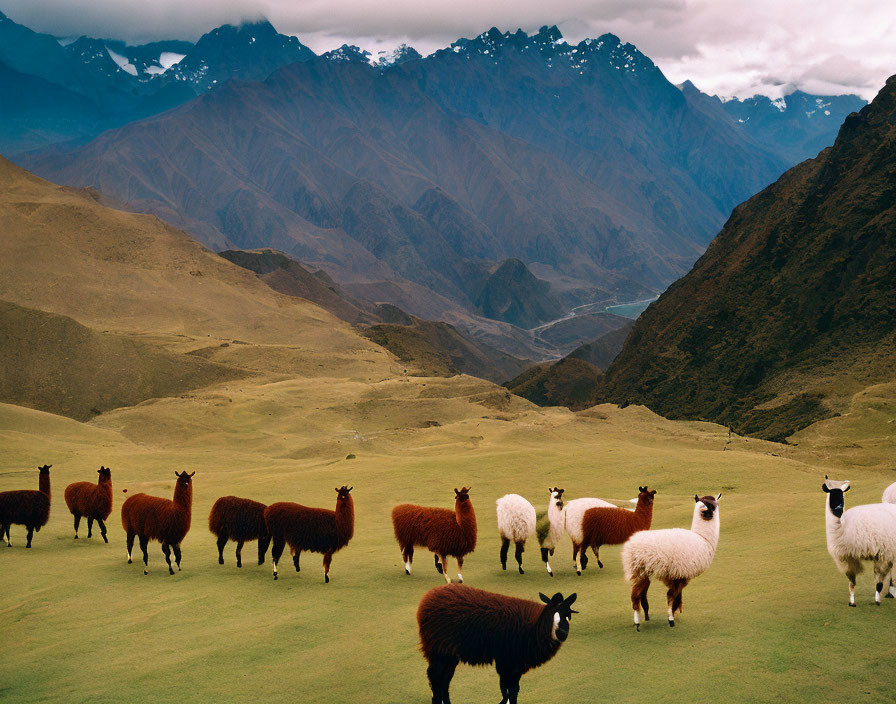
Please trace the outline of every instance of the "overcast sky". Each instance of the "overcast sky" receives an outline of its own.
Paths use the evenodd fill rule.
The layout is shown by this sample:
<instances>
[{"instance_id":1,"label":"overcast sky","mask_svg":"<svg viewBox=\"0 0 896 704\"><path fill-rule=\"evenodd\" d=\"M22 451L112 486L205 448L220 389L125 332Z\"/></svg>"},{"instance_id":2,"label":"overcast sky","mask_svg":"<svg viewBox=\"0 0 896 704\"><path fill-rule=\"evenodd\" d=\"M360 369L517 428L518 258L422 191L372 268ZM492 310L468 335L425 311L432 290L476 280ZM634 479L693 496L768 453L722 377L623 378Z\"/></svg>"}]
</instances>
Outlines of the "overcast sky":
<instances>
[{"instance_id":1,"label":"overcast sky","mask_svg":"<svg viewBox=\"0 0 896 704\"><path fill-rule=\"evenodd\" d=\"M267 0L0 0L0 9L16 21L37 30L65 37L86 35L124 39L132 43L167 38L194 40L216 25L264 15L284 34L293 34L319 54L347 42L377 53L405 42L427 54L462 36L472 37L494 25L503 30L536 30L543 24L557 24L569 42L610 32L634 44L654 61L675 84L689 78L704 92L747 97L759 92L775 98L796 88L817 94L856 93L871 100L888 76L896 72L896 2L885 0L567 0Z\"/></svg>"}]
</instances>

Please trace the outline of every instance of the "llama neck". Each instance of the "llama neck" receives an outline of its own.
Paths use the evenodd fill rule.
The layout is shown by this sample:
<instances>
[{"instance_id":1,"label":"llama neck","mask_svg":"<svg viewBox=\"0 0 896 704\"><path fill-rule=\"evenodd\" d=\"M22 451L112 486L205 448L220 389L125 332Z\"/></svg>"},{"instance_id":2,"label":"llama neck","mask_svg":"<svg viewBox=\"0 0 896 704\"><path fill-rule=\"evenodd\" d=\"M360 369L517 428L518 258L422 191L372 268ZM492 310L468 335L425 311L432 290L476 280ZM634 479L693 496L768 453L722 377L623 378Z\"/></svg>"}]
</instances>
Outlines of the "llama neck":
<instances>
[{"instance_id":1,"label":"llama neck","mask_svg":"<svg viewBox=\"0 0 896 704\"><path fill-rule=\"evenodd\" d=\"M647 500L638 498L639 500L634 513L638 523L641 525L649 526L652 521L653 503L652 501L648 502Z\"/></svg>"},{"instance_id":2,"label":"llama neck","mask_svg":"<svg viewBox=\"0 0 896 704\"><path fill-rule=\"evenodd\" d=\"M458 525L462 533L469 538L476 536L477 527L475 513L473 509L472 503L469 499L465 501L456 501L455 509L456 519Z\"/></svg>"},{"instance_id":3,"label":"llama neck","mask_svg":"<svg viewBox=\"0 0 896 704\"><path fill-rule=\"evenodd\" d=\"M101 477L98 481L98 487L105 493L111 496L113 491L111 479L105 477Z\"/></svg>"},{"instance_id":4,"label":"llama neck","mask_svg":"<svg viewBox=\"0 0 896 704\"><path fill-rule=\"evenodd\" d=\"M192 500L192 483L184 485L179 481L176 486L173 499L174 503L180 507L189 515L191 514Z\"/></svg>"},{"instance_id":5,"label":"llama neck","mask_svg":"<svg viewBox=\"0 0 896 704\"><path fill-rule=\"evenodd\" d=\"M830 495L825 495L825 510L826 536L828 549L830 552L839 540L843 530L841 518L835 515L831 509L830 502Z\"/></svg>"},{"instance_id":6,"label":"llama neck","mask_svg":"<svg viewBox=\"0 0 896 704\"><path fill-rule=\"evenodd\" d=\"M353 500L350 495L345 501L337 501L337 505L335 511L335 525L337 540L340 545L346 545L353 536L354 524L354 513Z\"/></svg>"},{"instance_id":7,"label":"llama neck","mask_svg":"<svg viewBox=\"0 0 896 704\"><path fill-rule=\"evenodd\" d=\"M550 528L549 533L550 537L554 544L557 544L562 537L563 531L563 518L562 509L557 506L556 501L553 497L549 500L548 511L548 516Z\"/></svg>"},{"instance_id":8,"label":"llama neck","mask_svg":"<svg viewBox=\"0 0 896 704\"><path fill-rule=\"evenodd\" d=\"M45 473L41 472L39 476L39 491L49 497L51 496L51 492L50 477L49 472Z\"/></svg>"},{"instance_id":9,"label":"llama neck","mask_svg":"<svg viewBox=\"0 0 896 704\"><path fill-rule=\"evenodd\" d=\"M720 522L718 509L716 509L712 519L707 521L703 519L700 508L696 507L694 513L691 530L705 539L711 546L714 551L718 543Z\"/></svg>"}]
</instances>

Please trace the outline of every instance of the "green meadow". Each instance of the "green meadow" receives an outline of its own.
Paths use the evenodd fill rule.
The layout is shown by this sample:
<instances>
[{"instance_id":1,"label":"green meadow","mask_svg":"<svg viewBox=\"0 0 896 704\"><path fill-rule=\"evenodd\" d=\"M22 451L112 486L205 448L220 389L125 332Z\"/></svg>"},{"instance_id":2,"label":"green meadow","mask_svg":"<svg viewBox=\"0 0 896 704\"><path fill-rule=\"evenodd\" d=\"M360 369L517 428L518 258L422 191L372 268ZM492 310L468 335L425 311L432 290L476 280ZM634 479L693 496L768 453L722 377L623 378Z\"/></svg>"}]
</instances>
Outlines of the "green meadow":
<instances>
[{"instance_id":1,"label":"green meadow","mask_svg":"<svg viewBox=\"0 0 896 704\"><path fill-rule=\"evenodd\" d=\"M667 421L641 408L600 407L578 414L508 399L486 382L458 377L357 383L334 379L232 382L176 399L151 401L83 423L10 405L0 405L0 489L37 488L37 464L52 463L53 506L49 522L26 551L23 527L12 527L13 548L0 548L3 593L0 622L5 647L0 666L0 699L13 702L258 701L421 703L431 701L414 615L423 592L443 583L427 553L418 550L412 576L405 576L390 524L390 509L399 501L453 507L453 487L467 485L478 517L479 542L463 568L466 584L536 600L539 592L579 594L569 639L552 661L523 677L520 701L709 702L893 702L896 695L896 602L874 607L871 576L860 576L856 609L847 608L847 584L826 552L821 484L825 473L853 481L846 506L875 501L896 476L882 464L860 467L810 450L733 437L717 425ZM602 549L603 571L592 561L582 577L575 576L568 543L553 557L554 579L544 571L534 538L524 555L525 575L499 569L495 500L508 491L523 494L540 509L554 484L566 488L566 497L633 498L642 483L657 489L653 528L690 526L694 494L720 493L721 539L713 566L684 590L684 609L673 630L666 625L664 587L655 583L649 593L654 619L635 632L617 545ZM354 484L355 538L334 556L330 584L324 584L320 555L303 554L301 573L295 574L287 552L276 583L269 564L255 566L255 543L245 545L243 569L236 569L231 543L220 567L206 517L216 497L233 493L269 503L282 499L331 508L340 484ZM171 497L175 470L195 470L192 530L183 543L183 571L169 577L159 544L150 545L150 576L143 576L139 559L128 566L119 512L124 488ZM115 496L107 546L95 538L73 540L72 521L61 496L68 482L95 478L100 463L112 467ZM495 669L460 666L452 684L453 702L496 702L500 697Z\"/></svg>"}]
</instances>

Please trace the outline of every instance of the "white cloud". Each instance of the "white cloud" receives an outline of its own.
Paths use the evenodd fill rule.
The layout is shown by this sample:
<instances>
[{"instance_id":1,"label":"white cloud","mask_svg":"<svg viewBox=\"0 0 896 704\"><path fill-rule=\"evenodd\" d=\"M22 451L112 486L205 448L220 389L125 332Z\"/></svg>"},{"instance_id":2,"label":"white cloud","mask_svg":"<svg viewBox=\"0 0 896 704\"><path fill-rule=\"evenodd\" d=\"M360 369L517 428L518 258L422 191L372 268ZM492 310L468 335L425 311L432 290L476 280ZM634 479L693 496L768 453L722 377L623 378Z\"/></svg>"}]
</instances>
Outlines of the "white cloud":
<instances>
[{"instance_id":1,"label":"white cloud","mask_svg":"<svg viewBox=\"0 0 896 704\"><path fill-rule=\"evenodd\" d=\"M15 20L40 31L66 36L83 34L137 41L167 38L193 39L215 26L247 17L267 16L281 32L295 35L319 53L349 42L375 52L406 42L426 55L462 36L472 36L494 25L502 29L532 31L545 24L557 24L571 42L612 31L650 56L674 83L689 79L706 92L746 97L759 92L775 97L796 87L810 92L839 93L854 92L870 99L896 69L896 5L880 0L750 0L552 0L356 0L190 0L153 0L0 0L0 8Z\"/></svg>"}]
</instances>

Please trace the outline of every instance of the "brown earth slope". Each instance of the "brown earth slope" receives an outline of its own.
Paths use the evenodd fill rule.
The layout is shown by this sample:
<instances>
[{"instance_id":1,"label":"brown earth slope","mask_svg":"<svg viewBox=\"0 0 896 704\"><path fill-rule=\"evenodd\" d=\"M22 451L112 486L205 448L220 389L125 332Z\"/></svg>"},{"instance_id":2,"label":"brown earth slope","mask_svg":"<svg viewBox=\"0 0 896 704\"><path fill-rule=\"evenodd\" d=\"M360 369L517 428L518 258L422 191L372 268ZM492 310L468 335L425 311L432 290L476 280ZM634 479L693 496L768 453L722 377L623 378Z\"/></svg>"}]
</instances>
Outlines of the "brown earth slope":
<instances>
[{"instance_id":1,"label":"brown earth slope","mask_svg":"<svg viewBox=\"0 0 896 704\"><path fill-rule=\"evenodd\" d=\"M787 172L777 182L737 208L727 224L689 274L677 282L640 317L623 350L607 372L607 399L619 403L641 403L670 418L706 419L728 424L739 432L780 440L813 422L839 411L859 388L893 379L896 364L896 79L894 75L871 104L846 118L834 146Z\"/></svg>"}]
</instances>

